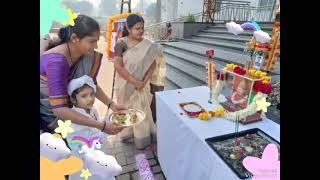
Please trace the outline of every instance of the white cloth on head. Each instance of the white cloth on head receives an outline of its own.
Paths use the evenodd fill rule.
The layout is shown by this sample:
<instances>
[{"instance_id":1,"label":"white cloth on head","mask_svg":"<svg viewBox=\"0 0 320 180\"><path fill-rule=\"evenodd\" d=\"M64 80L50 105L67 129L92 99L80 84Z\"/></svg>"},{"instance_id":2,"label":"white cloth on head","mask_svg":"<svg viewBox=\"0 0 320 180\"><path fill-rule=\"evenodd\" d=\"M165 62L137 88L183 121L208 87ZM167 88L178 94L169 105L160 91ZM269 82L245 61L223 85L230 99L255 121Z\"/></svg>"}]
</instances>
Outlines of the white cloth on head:
<instances>
[{"instance_id":1,"label":"white cloth on head","mask_svg":"<svg viewBox=\"0 0 320 180\"><path fill-rule=\"evenodd\" d=\"M82 77L71 80L68 85L68 95L71 96L73 92L74 91L79 88L85 85L87 85L93 88L95 93L96 91L96 85L94 83L93 79L90 77L86 75L82 76Z\"/></svg>"}]
</instances>

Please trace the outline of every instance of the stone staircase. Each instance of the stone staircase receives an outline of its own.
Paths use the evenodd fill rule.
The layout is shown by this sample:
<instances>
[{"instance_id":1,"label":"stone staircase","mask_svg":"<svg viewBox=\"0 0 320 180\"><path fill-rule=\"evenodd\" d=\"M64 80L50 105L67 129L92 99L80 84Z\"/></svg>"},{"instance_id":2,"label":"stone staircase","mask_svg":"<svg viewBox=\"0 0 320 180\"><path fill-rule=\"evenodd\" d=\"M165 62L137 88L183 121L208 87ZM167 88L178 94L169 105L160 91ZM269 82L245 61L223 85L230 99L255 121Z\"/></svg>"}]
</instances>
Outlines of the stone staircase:
<instances>
[{"instance_id":1,"label":"stone staircase","mask_svg":"<svg viewBox=\"0 0 320 180\"><path fill-rule=\"evenodd\" d=\"M198 33L186 38L178 39L178 42L168 42L162 43L167 62L167 73L165 90L169 90L206 85L206 63L207 59L205 53L208 48L213 48L215 51L215 71L221 71L227 63L232 63L244 66L245 60L251 58L242 52L244 51L245 43L249 41L253 35L253 31L247 30L238 36L228 33L224 23L216 23L212 25L208 25L206 29L199 31ZM276 64L274 72L270 74L273 83L280 81L280 58ZM269 109L267 117L278 123L280 122L279 110L273 110ZM271 36L273 28L273 22L268 23L258 22L263 31L267 32Z\"/></svg>"},{"instance_id":2,"label":"stone staircase","mask_svg":"<svg viewBox=\"0 0 320 180\"><path fill-rule=\"evenodd\" d=\"M199 31L198 33L186 38L178 39L178 42L168 42L162 43L167 61L167 76L165 90L184 88L205 85L206 85L206 72L205 68L207 59L205 56L205 51L209 48L213 48L215 51L215 55L214 59L216 63L215 70L220 71L227 63L232 63L244 66L245 60L251 57L243 54L245 43L249 41L253 35L253 31L247 30L239 36L234 35L229 33L225 27L225 23L216 23L212 25L208 25L206 29ZM272 81L279 81L280 75L280 64L277 60L275 71L271 73ZM273 27L273 22L268 23L258 22L264 32L265 31L271 35Z\"/></svg>"}]
</instances>

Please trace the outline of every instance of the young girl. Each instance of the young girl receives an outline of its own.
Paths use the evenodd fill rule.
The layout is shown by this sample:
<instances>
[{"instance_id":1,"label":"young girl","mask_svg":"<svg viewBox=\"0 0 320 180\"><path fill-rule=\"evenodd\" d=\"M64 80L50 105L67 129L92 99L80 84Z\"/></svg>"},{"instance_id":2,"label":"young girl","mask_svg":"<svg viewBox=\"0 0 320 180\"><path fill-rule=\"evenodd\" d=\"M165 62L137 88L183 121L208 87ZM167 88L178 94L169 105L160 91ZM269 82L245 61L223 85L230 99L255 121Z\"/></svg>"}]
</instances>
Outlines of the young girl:
<instances>
[{"instance_id":1,"label":"young girl","mask_svg":"<svg viewBox=\"0 0 320 180\"><path fill-rule=\"evenodd\" d=\"M99 121L99 116L96 110L93 106L95 100L96 86L92 78L86 75L82 76L82 77L71 80L68 86L68 93L70 97L70 99L73 105L72 109L86 116L91 118L96 121ZM103 141L105 140L106 136L106 134L95 128L90 127L76 124L72 123L71 126L74 130L74 132L68 135L67 140L72 149L74 149L72 146L72 139L76 136L81 136L89 140L90 139L97 136L98 137Z\"/></svg>"}]
</instances>

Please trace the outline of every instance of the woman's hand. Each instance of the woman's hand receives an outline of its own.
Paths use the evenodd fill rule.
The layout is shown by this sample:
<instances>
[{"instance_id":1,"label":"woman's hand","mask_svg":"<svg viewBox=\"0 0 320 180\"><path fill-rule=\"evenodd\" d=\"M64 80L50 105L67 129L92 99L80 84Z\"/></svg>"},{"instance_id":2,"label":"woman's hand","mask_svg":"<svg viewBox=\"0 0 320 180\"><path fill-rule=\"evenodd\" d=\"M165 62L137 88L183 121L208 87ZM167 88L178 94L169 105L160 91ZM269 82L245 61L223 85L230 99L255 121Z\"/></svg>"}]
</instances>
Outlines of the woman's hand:
<instances>
[{"instance_id":1,"label":"woman's hand","mask_svg":"<svg viewBox=\"0 0 320 180\"><path fill-rule=\"evenodd\" d=\"M113 111L114 112L121 112L119 113L123 112L126 112L128 109L128 107L124 105L120 104L112 103L110 107Z\"/></svg>"},{"instance_id":2,"label":"woman's hand","mask_svg":"<svg viewBox=\"0 0 320 180\"><path fill-rule=\"evenodd\" d=\"M117 134L122 131L125 127L124 127L113 122L106 121L105 124L106 122L105 128L103 132L107 133L108 134L113 135Z\"/></svg>"},{"instance_id":3,"label":"woman's hand","mask_svg":"<svg viewBox=\"0 0 320 180\"><path fill-rule=\"evenodd\" d=\"M150 82L150 79L145 78L143 81L144 85L147 85L148 83L149 80Z\"/></svg>"},{"instance_id":4,"label":"woman's hand","mask_svg":"<svg viewBox=\"0 0 320 180\"><path fill-rule=\"evenodd\" d=\"M134 85L136 89L136 90L140 90L143 89L146 84L144 81L137 80L134 84Z\"/></svg>"}]
</instances>

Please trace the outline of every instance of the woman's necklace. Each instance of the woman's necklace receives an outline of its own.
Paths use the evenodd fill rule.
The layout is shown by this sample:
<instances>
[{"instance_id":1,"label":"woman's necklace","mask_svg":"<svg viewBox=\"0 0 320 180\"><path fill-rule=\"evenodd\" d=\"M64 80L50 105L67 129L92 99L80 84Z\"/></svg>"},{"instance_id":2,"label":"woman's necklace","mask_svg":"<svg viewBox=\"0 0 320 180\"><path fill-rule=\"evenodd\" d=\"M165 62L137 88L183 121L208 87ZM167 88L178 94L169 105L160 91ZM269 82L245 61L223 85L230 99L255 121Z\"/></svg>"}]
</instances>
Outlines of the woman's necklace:
<instances>
[{"instance_id":1,"label":"woman's necklace","mask_svg":"<svg viewBox=\"0 0 320 180\"><path fill-rule=\"evenodd\" d=\"M69 62L70 60L69 64L70 63L72 66L73 62L70 49L69 46L69 44L67 42L68 51L70 58Z\"/></svg>"}]
</instances>

